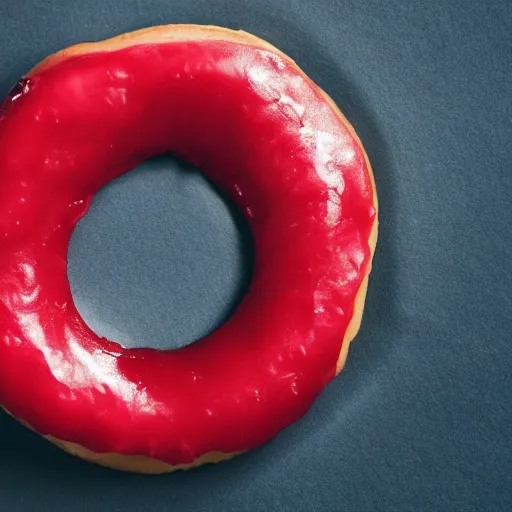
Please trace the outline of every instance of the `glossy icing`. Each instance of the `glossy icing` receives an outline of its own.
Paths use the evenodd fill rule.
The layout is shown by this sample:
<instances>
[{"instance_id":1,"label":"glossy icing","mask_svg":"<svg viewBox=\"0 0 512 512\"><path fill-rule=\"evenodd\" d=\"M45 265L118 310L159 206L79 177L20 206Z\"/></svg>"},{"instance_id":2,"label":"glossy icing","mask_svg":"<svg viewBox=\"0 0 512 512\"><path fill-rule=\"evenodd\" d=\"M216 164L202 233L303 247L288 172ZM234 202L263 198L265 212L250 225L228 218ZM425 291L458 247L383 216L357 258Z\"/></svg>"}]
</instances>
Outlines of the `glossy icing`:
<instances>
[{"instance_id":1,"label":"glossy icing","mask_svg":"<svg viewBox=\"0 0 512 512\"><path fill-rule=\"evenodd\" d=\"M240 44L213 41L151 44L72 57L20 82L1 106L0 121L0 404L39 432L80 444L93 451L144 455L173 464L190 462L208 451L232 452L256 447L305 414L326 383L334 377L342 340L352 313L354 299L370 262L368 239L375 216L372 185L361 147L313 84L288 61L271 52ZM92 196L102 185L151 156L170 151L191 160L231 195L250 223L255 237L256 261L252 287L234 316L213 334L181 350L161 352L150 349L128 349L94 334L79 316L72 299L66 272L67 245L73 228L86 211Z\"/></svg>"}]
</instances>

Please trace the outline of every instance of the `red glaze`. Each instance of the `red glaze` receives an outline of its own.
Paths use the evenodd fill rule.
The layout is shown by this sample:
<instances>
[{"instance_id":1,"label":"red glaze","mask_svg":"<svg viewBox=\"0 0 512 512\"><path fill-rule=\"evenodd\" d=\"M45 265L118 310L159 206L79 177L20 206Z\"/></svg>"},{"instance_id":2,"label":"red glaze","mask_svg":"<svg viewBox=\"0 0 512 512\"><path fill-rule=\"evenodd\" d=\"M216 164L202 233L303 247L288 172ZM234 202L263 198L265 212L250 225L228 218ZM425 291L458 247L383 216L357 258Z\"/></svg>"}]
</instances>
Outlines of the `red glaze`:
<instances>
[{"instance_id":1,"label":"red glaze","mask_svg":"<svg viewBox=\"0 0 512 512\"><path fill-rule=\"evenodd\" d=\"M0 122L0 403L18 418L31 424L38 432L80 444L96 452L140 454L173 464L187 463L210 451L232 452L256 447L302 416L335 373L336 364L357 292L371 258L368 240L375 215L372 184L361 148L315 86L287 61L271 52L239 44L212 41L151 44L73 57L24 80L3 103ZM184 349L165 352L148 349L128 349L92 333L74 307L66 272L68 240L77 222L85 213L96 190L148 157L168 151L180 154L199 166L233 197L252 225L257 253L253 285L235 315L217 331Z\"/></svg>"}]
</instances>

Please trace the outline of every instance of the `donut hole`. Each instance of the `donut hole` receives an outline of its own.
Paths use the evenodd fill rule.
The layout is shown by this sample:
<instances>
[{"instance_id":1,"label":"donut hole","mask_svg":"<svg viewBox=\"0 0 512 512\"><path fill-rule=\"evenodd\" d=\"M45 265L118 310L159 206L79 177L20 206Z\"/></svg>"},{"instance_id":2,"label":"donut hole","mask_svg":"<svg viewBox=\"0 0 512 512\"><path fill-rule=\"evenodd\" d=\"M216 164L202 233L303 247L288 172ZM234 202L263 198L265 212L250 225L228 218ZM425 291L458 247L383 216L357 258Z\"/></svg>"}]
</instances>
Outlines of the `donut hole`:
<instances>
[{"instance_id":1,"label":"donut hole","mask_svg":"<svg viewBox=\"0 0 512 512\"><path fill-rule=\"evenodd\" d=\"M78 224L71 238L68 255L68 275L75 304L86 323L99 335L131 348L176 349L190 344L216 329L230 317L246 292L252 276L254 260L254 248L250 228L237 207L208 181L198 169L174 157L166 156L148 160L132 171L109 183L94 196L88 213Z\"/></svg>"}]
</instances>

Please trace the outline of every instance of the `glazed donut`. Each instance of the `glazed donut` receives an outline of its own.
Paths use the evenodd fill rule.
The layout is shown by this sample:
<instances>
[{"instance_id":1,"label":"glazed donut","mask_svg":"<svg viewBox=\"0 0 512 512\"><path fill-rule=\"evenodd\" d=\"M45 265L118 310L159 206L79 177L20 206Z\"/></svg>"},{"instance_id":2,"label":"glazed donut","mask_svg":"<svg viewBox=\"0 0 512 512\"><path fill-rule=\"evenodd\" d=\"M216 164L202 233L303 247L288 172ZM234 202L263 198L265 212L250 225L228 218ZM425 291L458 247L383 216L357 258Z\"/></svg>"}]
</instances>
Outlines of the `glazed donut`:
<instances>
[{"instance_id":1,"label":"glazed donut","mask_svg":"<svg viewBox=\"0 0 512 512\"><path fill-rule=\"evenodd\" d=\"M327 383L343 368L350 342L359 328L377 234L377 197L370 165L357 135L335 105L289 58L268 43L247 33L207 26L177 25L141 30L102 42L77 45L48 58L23 77L0 106L0 403L6 411L65 450L92 462L124 470L159 473L215 462L261 445L305 414ZM147 158L168 152L179 155L196 165L233 198L249 222L255 239L256 263L250 289L232 317L211 335L179 350L128 349L94 334L74 306L67 276L67 248L72 231L98 189Z\"/></svg>"}]
</instances>

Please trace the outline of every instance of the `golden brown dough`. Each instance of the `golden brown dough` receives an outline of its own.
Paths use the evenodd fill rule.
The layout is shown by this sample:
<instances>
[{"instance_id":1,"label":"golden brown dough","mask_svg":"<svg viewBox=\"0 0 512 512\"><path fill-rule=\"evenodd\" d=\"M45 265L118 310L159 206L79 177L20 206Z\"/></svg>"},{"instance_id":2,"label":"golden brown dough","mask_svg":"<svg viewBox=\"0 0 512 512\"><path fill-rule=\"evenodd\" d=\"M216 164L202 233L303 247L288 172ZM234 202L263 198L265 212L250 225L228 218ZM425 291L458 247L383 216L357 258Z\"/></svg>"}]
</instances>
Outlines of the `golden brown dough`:
<instances>
[{"instance_id":1,"label":"golden brown dough","mask_svg":"<svg viewBox=\"0 0 512 512\"><path fill-rule=\"evenodd\" d=\"M274 52L293 64L298 71L311 83L312 83L290 58L269 43L249 33L212 26L186 25L168 25L145 29L125 34L100 42L79 44L61 51L47 58L31 70L26 76L32 75L76 55L105 51L114 51L134 45L180 41L220 40L258 47ZM121 470L142 473L163 473L181 469L189 469L205 463L217 462L231 458L241 452L231 453L212 452L199 457L193 463L173 466L157 460L142 456L131 456L112 453L97 454L77 444L57 439L51 436L44 437L69 453L80 457L90 462ZM353 314L345 335L337 364L337 374L341 371L346 361L349 345L356 335L360 327L371 265L371 259L354 303ZM360 141L351 125L326 93L320 90L325 99L361 146ZM368 242L373 258L377 238L378 224L376 216ZM373 188L373 203L377 212L378 204L374 179L367 156L363 149Z\"/></svg>"}]
</instances>

